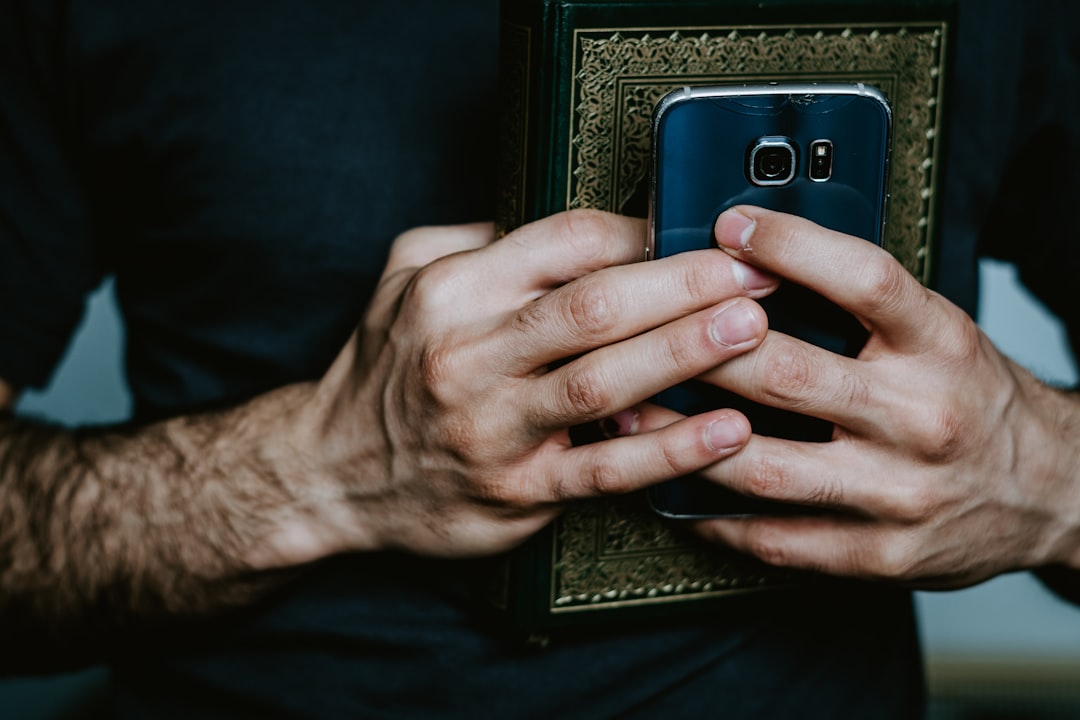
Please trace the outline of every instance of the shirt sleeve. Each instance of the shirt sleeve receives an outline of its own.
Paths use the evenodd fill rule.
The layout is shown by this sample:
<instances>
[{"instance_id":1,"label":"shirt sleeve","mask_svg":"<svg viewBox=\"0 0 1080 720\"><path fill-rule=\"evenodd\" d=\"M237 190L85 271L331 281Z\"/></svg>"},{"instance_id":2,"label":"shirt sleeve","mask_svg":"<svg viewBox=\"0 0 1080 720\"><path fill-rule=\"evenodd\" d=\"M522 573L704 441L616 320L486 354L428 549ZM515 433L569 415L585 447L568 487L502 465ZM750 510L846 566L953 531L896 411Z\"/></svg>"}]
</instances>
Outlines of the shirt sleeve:
<instances>
[{"instance_id":1,"label":"shirt sleeve","mask_svg":"<svg viewBox=\"0 0 1080 720\"><path fill-rule=\"evenodd\" d=\"M62 22L64 4L0 0L0 377L18 387L45 385L83 314L86 296L103 278L94 247L91 213L83 189L87 180L78 173L77 111L68 101L71 76L66 64L70 49Z\"/></svg>"}]
</instances>

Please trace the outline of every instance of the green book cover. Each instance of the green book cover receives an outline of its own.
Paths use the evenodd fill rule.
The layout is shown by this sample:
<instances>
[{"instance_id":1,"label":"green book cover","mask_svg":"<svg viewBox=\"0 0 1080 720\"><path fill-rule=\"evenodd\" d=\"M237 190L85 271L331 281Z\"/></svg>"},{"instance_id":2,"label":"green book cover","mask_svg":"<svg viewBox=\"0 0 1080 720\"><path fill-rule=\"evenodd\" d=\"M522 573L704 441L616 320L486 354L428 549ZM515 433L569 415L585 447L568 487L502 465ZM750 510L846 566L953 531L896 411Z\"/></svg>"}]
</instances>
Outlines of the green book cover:
<instances>
[{"instance_id":1,"label":"green book cover","mask_svg":"<svg viewBox=\"0 0 1080 720\"><path fill-rule=\"evenodd\" d=\"M890 99L894 117L889 213L884 245L923 283L932 284L950 64L955 27L955 3L945 0L811 2L792 0L741 2L726 0L503 0L501 7L501 131L497 224L500 233L563 210L586 207L643 217L647 214L652 107L669 90L688 85L785 81L850 81L875 85ZM723 548L705 546L651 513L640 496L575 505L535 538L500 561L491 578L488 596L523 629L538 631L578 623L697 611L754 592L794 592L810 578L774 569Z\"/></svg>"}]
</instances>

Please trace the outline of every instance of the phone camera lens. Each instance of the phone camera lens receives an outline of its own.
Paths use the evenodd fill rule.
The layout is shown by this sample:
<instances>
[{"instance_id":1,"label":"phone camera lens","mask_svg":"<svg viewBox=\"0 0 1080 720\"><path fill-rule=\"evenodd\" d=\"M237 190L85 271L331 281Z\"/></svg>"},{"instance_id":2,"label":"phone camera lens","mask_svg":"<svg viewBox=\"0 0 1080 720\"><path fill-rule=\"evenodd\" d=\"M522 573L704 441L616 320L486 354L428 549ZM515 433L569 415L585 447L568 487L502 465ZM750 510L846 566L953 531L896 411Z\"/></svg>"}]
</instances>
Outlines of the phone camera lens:
<instances>
[{"instance_id":1,"label":"phone camera lens","mask_svg":"<svg viewBox=\"0 0 1080 720\"><path fill-rule=\"evenodd\" d=\"M760 176L767 179L775 179L783 176L790 172L790 155L779 148L768 148L757 154L757 169Z\"/></svg>"},{"instance_id":2,"label":"phone camera lens","mask_svg":"<svg viewBox=\"0 0 1080 720\"><path fill-rule=\"evenodd\" d=\"M795 174L796 157L794 148L787 139L766 137L758 140L750 149L748 160L749 170L748 174L751 181L757 185L765 186L786 184L792 180Z\"/></svg>"}]
</instances>

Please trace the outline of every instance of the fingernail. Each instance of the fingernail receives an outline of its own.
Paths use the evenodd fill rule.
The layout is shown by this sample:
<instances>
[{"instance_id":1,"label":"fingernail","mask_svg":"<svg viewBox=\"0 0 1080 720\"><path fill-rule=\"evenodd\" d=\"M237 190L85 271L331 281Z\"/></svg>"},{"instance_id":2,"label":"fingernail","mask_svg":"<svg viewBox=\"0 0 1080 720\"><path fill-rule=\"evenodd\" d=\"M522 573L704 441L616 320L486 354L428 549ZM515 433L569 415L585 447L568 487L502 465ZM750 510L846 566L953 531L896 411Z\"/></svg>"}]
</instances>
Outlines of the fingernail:
<instances>
[{"instance_id":1,"label":"fingernail","mask_svg":"<svg viewBox=\"0 0 1080 720\"><path fill-rule=\"evenodd\" d=\"M738 283L744 290L751 291L762 290L771 287L777 283L777 279L773 276L758 269L751 265L735 259L733 266L733 273Z\"/></svg>"},{"instance_id":2,"label":"fingernail","mask_svg":"<svg viewBox=\"0 0 1080 720\"><path fill-rule=\"evenodd\" d=\"M740 446L746 440L742 428L735 423L722 420L718 420L707 425L705 433L705 442L709 449L716 452L728 450Z\"/></svg>"},{"instance_id":3,"label":"fingernail","mask_svg":"<svg viewBox=\"0 0 1080 720\"><path fill-rule=\"evenodd\" d=\"M712 338L717 344L728 347L733 347L754 339L758 331L758 321L748 302L743 301L730 304L721 310L713 317L710 327L710 333Z\"/></svg>"},{"instance_id":4,"label":"fingernail","mask_svg":"<svg viewBox=\"0 0 1080 720\"><path fill-rule=\"evenodd\" d=\"M755 221L735 209L729 209L718 217L715 227L716 240L721 246L736 250L744 250L748 248L751 236L756 228Z\"/></svg>"},{"instance_id":5,"label":"fingernail","mask_svg":"<svg viewBox=\"0 0 1080 720\"><path fill-rule=\"evenodd\" d=\"M619 412L607 418L603 419L600 423L601 432L608 438L622 437L632 435L637 432L638 428L639 413L633 409L628 409Z\"/></svg>"}]
</instances>

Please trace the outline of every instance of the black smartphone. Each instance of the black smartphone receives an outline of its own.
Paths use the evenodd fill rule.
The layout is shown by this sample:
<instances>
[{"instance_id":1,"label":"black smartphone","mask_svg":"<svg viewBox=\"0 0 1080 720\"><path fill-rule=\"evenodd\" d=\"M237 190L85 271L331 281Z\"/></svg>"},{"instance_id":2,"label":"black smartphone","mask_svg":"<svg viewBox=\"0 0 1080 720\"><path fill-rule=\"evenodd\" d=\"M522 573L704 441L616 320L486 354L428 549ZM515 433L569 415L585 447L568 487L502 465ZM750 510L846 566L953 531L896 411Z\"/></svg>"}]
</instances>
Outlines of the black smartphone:
<instances>
[{"instance_id":1,"label":"black smartphone","mask_svg":"<svg viewBox=\"0 0 1080 720\"><path fill-rule=\"evenodd\" d=\"M864 83L772 83L759 85L688 87L669 93L657 104L653 116L653 165L650 212L650 257L663 257L685 251L714 247L713 227L718 214L735 205L748 204L799 215L825 227L881 244L886 220L892 109L881 91ZM855 357L866 341L866 331L853 316L803 287L787 282L762 302L772 330L795 336L839 354ZM658 395L656 402L687 415L730 406L746 414L756 434L805 441L827 441L832 435L831 423L756 403L702 382L690 381ZM808 512L808 508L751 498L692 475L658 485L649 491L649 502L659 514L677 518Z\"/></svg>"}]
</instances>

